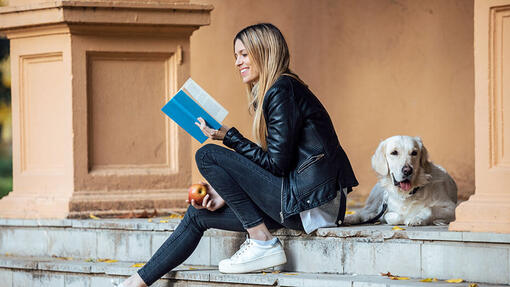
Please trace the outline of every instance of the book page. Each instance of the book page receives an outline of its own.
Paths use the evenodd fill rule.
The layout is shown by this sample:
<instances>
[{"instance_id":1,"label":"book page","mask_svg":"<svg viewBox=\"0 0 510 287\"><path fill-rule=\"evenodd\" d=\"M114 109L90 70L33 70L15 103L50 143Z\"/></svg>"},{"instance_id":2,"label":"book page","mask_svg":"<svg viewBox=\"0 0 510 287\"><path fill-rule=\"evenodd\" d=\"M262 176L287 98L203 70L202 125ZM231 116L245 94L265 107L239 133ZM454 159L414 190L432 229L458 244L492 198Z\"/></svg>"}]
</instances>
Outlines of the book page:
<instances>
[{"instance_id":1,"label":"book page","mask_svg":"<svg viewBox=\"0 0 510 287\"><path fill-rule=\"evenodd\" d=\"M182 88L186 90L189 94L196 101L215 119L220 123L224 120L228 113L228 111L222 106L193 80L190 77L185 83Z\"/></svg>"}]
</instances>

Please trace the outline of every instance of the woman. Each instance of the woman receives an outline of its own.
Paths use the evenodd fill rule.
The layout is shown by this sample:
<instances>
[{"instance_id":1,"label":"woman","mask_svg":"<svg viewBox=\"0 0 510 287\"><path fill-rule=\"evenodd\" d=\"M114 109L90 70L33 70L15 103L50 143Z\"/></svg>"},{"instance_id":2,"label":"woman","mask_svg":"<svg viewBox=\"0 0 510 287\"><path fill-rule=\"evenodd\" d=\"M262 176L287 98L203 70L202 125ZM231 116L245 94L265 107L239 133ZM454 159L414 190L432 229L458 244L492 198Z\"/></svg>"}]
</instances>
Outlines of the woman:
<instances>
[{"instance_id":1,"label":"woman","mask_svg":"<svg viewBox=\"0 0 510 287\"><path fill-rule=\"evenodd\" d=\"M208 183L208 194L200 206L193 201L178 227L143 268L123 283L124 287L150 285L190 256L206 230L212 228L234 231L247 231L249 237L232 257L219 262L219 271L226 273L242 273L260 270L286 263L285 253L279 240L271 235L268 229L287 228L311 232L320 227L338 226L344 218L346 192L358 184L346 155L341 147L329 116L319 101L299 78L289 70L289 52L283 34L272 24L258 24L247 27L238 33L234 40L235 63L246 86L251 109L254 113L253 130L257 144L243 137L237 129L223 126L220 130L210 129L200 117L197 124L205 135L214 140L220 140L231 149L211 144L203 146L195 155L198 168Z\"/></svg>"}]
</instances>

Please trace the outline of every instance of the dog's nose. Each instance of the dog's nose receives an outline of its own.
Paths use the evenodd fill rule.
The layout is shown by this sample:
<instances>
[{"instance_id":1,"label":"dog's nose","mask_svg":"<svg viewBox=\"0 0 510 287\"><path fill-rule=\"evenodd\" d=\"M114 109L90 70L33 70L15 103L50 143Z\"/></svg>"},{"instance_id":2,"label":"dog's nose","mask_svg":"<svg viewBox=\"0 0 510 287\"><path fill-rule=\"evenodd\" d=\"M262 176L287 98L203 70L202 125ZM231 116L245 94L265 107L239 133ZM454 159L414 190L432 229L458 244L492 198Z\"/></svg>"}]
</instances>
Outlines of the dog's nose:
<instances>
[{"instance_id":1,"label":"dog's nose","mask_svg":"<svg viewBox=\"0 0 510 287\"><path fill-rule=\"evenodd\" d=\"M413 168L409 166L404 166L402 169L402 173L406 176L408 176L412 174L413 172Z\"/></svg>"}]
</instances>

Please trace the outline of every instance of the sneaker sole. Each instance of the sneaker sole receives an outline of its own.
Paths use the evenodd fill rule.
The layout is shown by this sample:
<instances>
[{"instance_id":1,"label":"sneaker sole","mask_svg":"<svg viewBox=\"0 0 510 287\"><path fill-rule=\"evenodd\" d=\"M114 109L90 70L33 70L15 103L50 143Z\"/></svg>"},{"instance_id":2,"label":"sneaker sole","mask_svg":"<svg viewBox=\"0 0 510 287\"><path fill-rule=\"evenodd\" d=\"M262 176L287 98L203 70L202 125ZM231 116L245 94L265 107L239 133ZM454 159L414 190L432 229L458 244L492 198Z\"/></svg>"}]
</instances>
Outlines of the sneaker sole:
<instances>
[{"instance_id":1,"label":"sneaker sole","mask_svg":"<svg viewBox=\"0 0 510 287\"><path fill-rule=\"evenodd\" d=\"M219 271L222 273L246 273L258 271L269 268L284 264L288 261L287 260L284 251L266 256L250 262L246 263L233 265L226 268L219 267Z\"/></svg>"}]
</instances>

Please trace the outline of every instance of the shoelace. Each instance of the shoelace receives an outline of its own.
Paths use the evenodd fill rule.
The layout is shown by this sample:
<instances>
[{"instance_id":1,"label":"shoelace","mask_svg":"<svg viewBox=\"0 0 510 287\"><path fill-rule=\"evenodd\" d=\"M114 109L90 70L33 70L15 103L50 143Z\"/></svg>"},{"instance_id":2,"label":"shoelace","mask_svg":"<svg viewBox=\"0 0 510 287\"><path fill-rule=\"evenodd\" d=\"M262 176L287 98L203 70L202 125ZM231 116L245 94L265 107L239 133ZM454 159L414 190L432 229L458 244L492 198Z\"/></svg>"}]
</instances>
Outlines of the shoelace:
<instances>
[{"instance_id":1,"label":"shoelace","mask_svg":"<svg viewBox=\"0 0 510 287\"><path fill-rule=\"evenodd\" d=\"M231 257L232 259L237 258L247 250L249 246L253 245L252 244L251 240L247 239L240 247L240 249Z\"/></svg>"}]
</instances>

